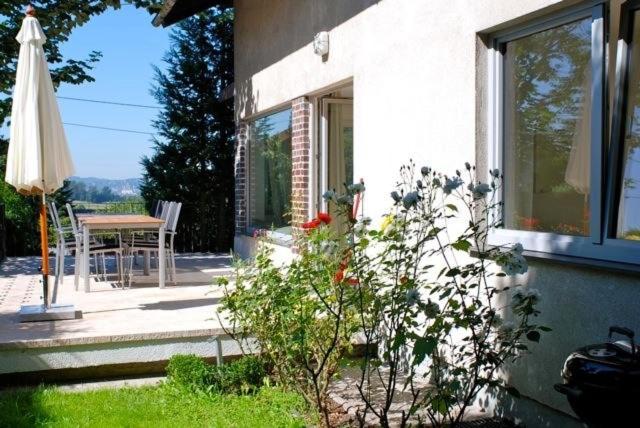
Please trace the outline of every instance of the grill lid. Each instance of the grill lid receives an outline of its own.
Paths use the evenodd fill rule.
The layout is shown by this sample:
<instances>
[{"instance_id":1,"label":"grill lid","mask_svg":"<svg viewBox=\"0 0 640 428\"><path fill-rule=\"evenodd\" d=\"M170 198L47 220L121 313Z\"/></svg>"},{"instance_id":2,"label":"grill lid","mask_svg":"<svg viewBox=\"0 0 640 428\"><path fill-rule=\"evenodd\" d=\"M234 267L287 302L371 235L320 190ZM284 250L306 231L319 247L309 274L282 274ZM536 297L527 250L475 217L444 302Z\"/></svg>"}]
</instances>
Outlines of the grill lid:
<instances>
[{"instance_id":1,"label":"grill lid","mask_svg":"<svg viewBox=\"0 0 640 428\"><path fill-rule=\"evenodd\" d=\"M612 326L609 330L609 343L589 345L581 348L570 354L565 362L562 373L565 383L573 385L592 388L631 389L640 389L640 356L634 342L634 332L627 328ZM611 341L614 333L626 336L630 340Z\"/></svg>"}]
</instances>

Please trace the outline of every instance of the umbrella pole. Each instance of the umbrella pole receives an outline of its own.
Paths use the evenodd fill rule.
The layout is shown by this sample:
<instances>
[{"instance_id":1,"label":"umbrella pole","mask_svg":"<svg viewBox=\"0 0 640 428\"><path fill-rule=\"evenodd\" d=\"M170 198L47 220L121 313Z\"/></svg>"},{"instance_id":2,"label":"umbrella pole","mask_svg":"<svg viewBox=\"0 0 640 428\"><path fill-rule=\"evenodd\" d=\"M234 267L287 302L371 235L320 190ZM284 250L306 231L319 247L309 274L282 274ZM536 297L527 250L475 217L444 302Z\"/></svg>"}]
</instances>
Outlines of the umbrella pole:
<instances>
[{"instance_id":1,"label":"umbrella pole","mask_svg":"<svg viewBox=\"0 0 640 428\"><path fill-rule=\"evenodd\" d=\"M40 212L40 230L41 240L42 262L42 274L43 288L44 306L46 310L50 307L48 282L49 266L48 243L48 229L46 213L46 196L43 191Z\"/></svg>"}]
</instances>

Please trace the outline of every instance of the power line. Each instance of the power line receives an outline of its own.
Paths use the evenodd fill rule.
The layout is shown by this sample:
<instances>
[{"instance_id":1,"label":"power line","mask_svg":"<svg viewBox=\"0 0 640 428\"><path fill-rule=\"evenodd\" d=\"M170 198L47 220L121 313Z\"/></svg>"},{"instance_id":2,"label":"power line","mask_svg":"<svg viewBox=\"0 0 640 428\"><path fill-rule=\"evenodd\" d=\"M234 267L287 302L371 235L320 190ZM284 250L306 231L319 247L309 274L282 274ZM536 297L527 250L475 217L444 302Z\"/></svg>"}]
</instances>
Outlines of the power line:
<instances>
[{"instance_id":1,"label":"power line","mask_svg":"<svg viewBox=\"0 0 640 428\"><path fill-rule=\"evenodd\" d=\"M140 134L155 136L155 134L150 132L141 131L125 129L98 126L82 124L75 123L71 123L63 122L64 125L76 126L81 127L96 129L112 131L121 132Z\"/></svg>"},{"instance_id":2,"label":"power line","mask_svg":"<svg viewBox=\"0 0 640 428\"><path fill-rule=\"evenodd\" d=\"M60 96L56 97L60 99L79 101L103 104L123 106L130 107L143 108L156 109L160 109L163 107L157 106L145 105L126 103L110 101L79 98Z\"/></svg>"}]
</instances>

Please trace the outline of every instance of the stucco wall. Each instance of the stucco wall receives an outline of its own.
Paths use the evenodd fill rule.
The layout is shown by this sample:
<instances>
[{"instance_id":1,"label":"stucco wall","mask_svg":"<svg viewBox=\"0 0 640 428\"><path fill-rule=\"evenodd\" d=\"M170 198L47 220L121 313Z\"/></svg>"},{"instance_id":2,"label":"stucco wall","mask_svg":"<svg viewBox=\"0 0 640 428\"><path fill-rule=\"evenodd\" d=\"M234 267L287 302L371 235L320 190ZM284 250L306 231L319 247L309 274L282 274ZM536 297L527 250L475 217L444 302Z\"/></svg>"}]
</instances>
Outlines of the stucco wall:
<instances>
[{"instance_id":1,"label":"stucco wall","mask_svg":"<svg viewBox=\"0 0 640 428\"><path fill-rule=\"evenodd\" d=\"M379 0L236 0L236 113L238 118L246 118L286 104L296 97L317 93L338 82L352 79L354 91L354 176L365 178L367 185L367 214L376 219L389 204L388 193L400 165L411 157L419 165L427 164L442 170L453 170L466 161L482 163L486 156L484 121L485 50L480 35L520 22L575 2L551 0ZM570 411L563 397L553 391L553 383L559 381L559 372L567 353L580 345L604 340L609 324L625 325L640 332L640 315L634 302L640 301L640 280L637 276L547 262L533 262L526 282L543 293L541 323L554 328L523 362L509 372L513 382L527 395L554 408ZM330 32L330 52L326 61L314 54L311 42L314 34L322 29Z\"/></svg>"}]
</instances>

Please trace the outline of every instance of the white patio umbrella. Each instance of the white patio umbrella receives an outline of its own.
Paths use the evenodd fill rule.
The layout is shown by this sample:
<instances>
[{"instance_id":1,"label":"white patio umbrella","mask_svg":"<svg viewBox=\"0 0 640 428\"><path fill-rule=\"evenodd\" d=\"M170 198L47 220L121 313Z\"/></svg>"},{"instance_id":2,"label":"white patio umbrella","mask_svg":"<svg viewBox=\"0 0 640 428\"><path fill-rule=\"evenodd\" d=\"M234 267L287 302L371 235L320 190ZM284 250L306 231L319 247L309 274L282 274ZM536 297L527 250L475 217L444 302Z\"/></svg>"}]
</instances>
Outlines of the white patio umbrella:
<instances>
[{"instance_id":1,"label":"white patio umbrella","mask_svg":"<svg viewBox=\"0 0 640 428\"><path fill-rule=\"evenodd\" d=\"M49 271L46 205L46 196L63 186L64 180L74 174L74 168L64 131L51 78L43 48L46 38L38 21L35 17L35 9L29 4L21 29L16 38L20 46L13 100L10 128L10 142L7 159L5 180L23 194L42 196L40 215L44 309L49 309L48 275Z\"/></svg>"}]
</instances>

